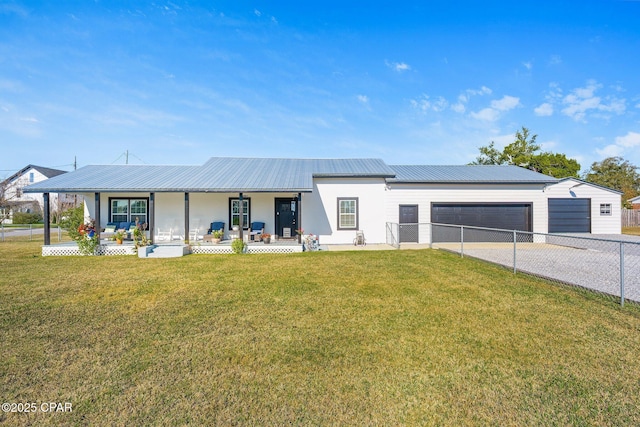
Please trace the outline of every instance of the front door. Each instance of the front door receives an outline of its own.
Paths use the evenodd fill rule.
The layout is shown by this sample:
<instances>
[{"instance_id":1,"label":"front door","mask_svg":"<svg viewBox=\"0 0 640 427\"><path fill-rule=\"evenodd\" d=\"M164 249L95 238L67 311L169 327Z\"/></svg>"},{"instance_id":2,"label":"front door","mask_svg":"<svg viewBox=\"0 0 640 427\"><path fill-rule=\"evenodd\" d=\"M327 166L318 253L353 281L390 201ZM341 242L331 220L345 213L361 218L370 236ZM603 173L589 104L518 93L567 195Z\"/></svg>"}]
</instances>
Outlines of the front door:
<instances>
[{"instance_id":1,"label":"front door","mask_svg":"<svg viewBox=\"0 0 640 427\"><path fill-rule=\"evenodd\" d=\"M277 198L275 201L275 232L280 238L288 236L292 238L296 236L295 230L298 228L296 220L297 218L297 202L295 199L287 198Z\"/></svg>"},{"instance_id":2,"label":"front door","mask_svg":"<svg viewBox=\"0 0 640 427\"><path fill-rule=\"evenodd\" d=\"M418 213L418 205L399 205L399 242L413 242L418 243L419 234Z\"/></svg>"}]
</instances>

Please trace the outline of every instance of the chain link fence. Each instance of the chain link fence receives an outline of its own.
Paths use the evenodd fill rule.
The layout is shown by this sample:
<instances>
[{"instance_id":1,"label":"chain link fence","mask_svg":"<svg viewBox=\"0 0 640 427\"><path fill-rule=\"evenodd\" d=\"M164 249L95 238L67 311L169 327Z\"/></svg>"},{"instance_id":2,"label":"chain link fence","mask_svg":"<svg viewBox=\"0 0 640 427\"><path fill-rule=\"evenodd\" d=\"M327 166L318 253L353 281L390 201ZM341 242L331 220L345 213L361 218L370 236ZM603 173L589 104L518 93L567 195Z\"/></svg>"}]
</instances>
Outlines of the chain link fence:
<instances>
[{"instance_id":1,"label":"chain link fence","mask_svg":"<svg viewBox=\"0 0 640 427\"><path fill-rule=\"evenodd\" d=\"M44 229L43 224L0 224L0 242L5 242L28 241L39 240L43 241ZM56 240L60 242L64 240L63 235L66 235L60 227L56 225L51 225L50 232L51 242Z\"/></svg>"},{"instance_id":2,"label":"chain link fence","mask_svg":"<svg viewBox=\"0 0 640 427\"><path fill-rule=\"evenodd\" d=\"M459 254L463 257L469 256L504 266L514 272L522 272L544 278L556 282L585 288L618 298L623 306L625 300L640 302L640 241L637 237L621 235L619 239L605 239L594 237L537 233L477 227L430 223L412 224L386 223L387 243L397 248L406 244L421 244L433 248L448 250Z\"/></svg>"}]
</instances>

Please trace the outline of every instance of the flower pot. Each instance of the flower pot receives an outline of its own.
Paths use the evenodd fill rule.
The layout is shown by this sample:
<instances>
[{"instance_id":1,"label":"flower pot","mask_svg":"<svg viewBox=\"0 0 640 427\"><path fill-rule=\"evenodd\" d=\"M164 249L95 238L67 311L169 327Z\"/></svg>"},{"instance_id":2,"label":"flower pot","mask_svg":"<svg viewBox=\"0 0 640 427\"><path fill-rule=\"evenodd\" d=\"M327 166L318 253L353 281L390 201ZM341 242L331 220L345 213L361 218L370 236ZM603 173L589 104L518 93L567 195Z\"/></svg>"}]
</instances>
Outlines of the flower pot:
<instances>
[{"instance_id":1,"label":"flower pot","mask_svg":"<svg viewBox=\"0 0 640 427\"><path fill-rule=\"evenodd\" d=\"M221 238L212 238L212 242L215 244L219 244L221 242Z\"/></svg>"},{"instance_id":2,"label":"flower pot","mask_svg":"<svg viewBox=\"0 0 640 427\"><path fill-rule=\"evenodd\" d=\"M264 238L263 240L265 244L270 244L271 239L269 236L268 238Z\"/></svg>"},{"instance_id":3,"label":"flower pot","mask_svg":"<svg viewBox=\"0 0 640 427\"><path fill-rule=\"evenodd\" d=\"M116 243L119 244L123 244L123 240L121 239L116 239Z\"/></svg>"}]
</instances>

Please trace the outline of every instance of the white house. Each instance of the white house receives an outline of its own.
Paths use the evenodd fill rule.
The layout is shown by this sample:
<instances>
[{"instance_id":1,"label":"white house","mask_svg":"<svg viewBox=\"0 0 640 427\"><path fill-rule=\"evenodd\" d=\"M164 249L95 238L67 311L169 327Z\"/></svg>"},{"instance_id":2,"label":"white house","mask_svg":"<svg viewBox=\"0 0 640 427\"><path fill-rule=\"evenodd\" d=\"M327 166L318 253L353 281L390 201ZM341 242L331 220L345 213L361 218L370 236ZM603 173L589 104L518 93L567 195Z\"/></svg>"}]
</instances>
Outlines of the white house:
<instances>
[{"instance_id":1,"label":"white house","mask_svg":"<svg viewBox=\"0 0 640 427\"><path fill-rule=\"evenodd\" d=\"M65 173L66 171L38 166L30 164L15 173L0 183L0 200L4 206L0 206L0 220L6 223L12 223L13 214L17 212L43 214L43 193L27 193L22 190L31 184L38 183ZM55 206L67 199L66 195L62 195L60 200L55 193L50 196L50 203Z\"/></svg>"},{"instance_id":2,"label":"white house","mask_svg":"<svg viewBox=\"0 0 640 427\"><path fill-rule=\"evenodd\" d=\"M402 242L419 242L431 238L415 228L418 223L445 223L520 230L540 233L557 232L620 233L620 193L574 179L560 180L515 166L460 166L388 165L380 159L302 159L212 158L201 166L153 166L131 165L88 166L28 187L25 192L82 194L86 200L87 212L103 229L110 223L135 222L145 223L152 239L168 229L180 239L187 239L194 230L205 233L212 222L224 222L225 237L230 238L246 232L254 221L264 222L264 232L283 238L295 238L299 230L318 236L323 244L339 244L352 243L357 230L364 231L368 243L386 243L390 224L399 224ZM563 209L576 210L576 217L563 217ZM236 224L241 227L237 234L231 228ZM589 200L589 211L584 210L585 200Z\"/></svg>"}]
</instances>

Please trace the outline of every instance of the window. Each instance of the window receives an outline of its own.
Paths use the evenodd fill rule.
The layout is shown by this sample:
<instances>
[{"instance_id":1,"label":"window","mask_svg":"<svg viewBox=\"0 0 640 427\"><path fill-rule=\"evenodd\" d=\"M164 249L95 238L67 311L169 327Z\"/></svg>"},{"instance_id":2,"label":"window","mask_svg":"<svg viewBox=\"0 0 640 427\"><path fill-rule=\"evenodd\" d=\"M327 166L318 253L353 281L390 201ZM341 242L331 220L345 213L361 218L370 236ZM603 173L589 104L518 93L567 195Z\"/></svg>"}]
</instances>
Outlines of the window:
<instances>
[{"instance_id":1,"label":"window","mask_svg":"<svg viewBox=\"0 0 640 427\"><path fill-rule=\"evenodd\" d=\"M139 223L148 223L148 199L147 199L111 198L109 205L109 222L113 222L117 223L122 222L135 222L137 217Z\"/></svg>"},{"instance_id":2,"label":"window","mask_svg":"<svg viewBox=\"0 0 640 427\"><path fill-rule=\"evenodd\" d=\"M29 175L29 181L30 183L34 183L34 174L32 171Z\"/></svg>"},{"instance_id":3,"label":"window","mask_svg":"<svg viewBox=\"0 0 640 427\"><path fill-rule=\"evenodd\" d=\"M338 229L358 229L358 198L338 198Z\"/></svg>"},{"instance_id":4,"label":"window","mask_svg":"<svg viewBox=\"0 0 640 427\"><path fill-rule=\"evenodd\" d=\"M230 199L230 208L229 223L232 226L238 225L240 217L240 199ZM248 229L250 225L250 198L243 198L243 229Z\"/></svg>"},{"instance_id":5,"label":"window","mask_svg":"<svg viewBox=\"0 0 640 427\"><path fill-rule=\"evenodd\" d=\"M608 216L612 215L612 211L611 204L600 204L600 215L603 216Z\"/></svg>"}]
</instances>

